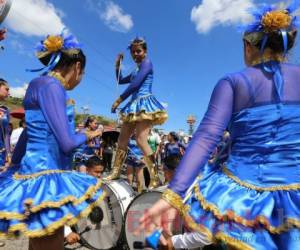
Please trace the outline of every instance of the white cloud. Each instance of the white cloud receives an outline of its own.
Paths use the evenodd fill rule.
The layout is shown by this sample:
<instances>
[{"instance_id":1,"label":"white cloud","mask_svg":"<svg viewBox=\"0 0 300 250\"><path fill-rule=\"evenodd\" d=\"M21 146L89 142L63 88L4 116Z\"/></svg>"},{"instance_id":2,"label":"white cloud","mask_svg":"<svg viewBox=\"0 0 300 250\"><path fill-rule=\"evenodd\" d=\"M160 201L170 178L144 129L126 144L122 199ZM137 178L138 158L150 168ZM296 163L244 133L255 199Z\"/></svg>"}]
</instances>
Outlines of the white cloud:
<instances>
[{"instance_id":1,"label":"white cloud","mask_svg":"<svg viewBox=\"0 0 300 250\"><path fill-rule=\"evenodd\" d=\"M95 11L104 22L111 30L125 33L132 29L132 28L134 24L131 15L125 13L123 9L117 4L110 0L86 0L86 7L91 11Z\"/></svg>"},{"instance_id":2,"label":"white cloud","mask_svg":"<svg viewBox=\"0 0 300 250\"><path fill-rule=\"evenodd\" d=\"M10 91L10 96L20 98L24 98L26 91L28 87L28 84L27 83L22 86L20 87L10 87L9 93Z\"/></svg>"},{"instance_id":3,"label":"white cloud","mask_svg":"<svg viewBox=\"0 0 300 250\"><path fill-rule=\"evenodd\" d=\"M101 17L105 22L112 30L122 32L126 32L130 30L133 26L133 22L131 17L129 14L125 14L120 6L111 1L109 1L106 6L105 12L101 14Z\"/></svg>"},{"instance_id":4,"label":"white cloud","mask_svg":"<svg viewBox=\"0 0 300 250\"><path fill-rule=\"evenodd\" d=\"M60 10L56 9L53 4L50 3L45 0L14 0L12 4L11 9L6 19L6 22L9 28L19 33L30 36L44 36L48 34L56 34L61 32L65 25L62 20L62 16L65 14Z\"/></svg>"},{"instance_id":5,"label":"white cloud","mask_svg":"<svg viewBox=\"0 0 300 250\"><path fill-rule=\"evenodd\" d=\"M214 27L218 25L233 25L247 22L251 19L251 15L247 11L255 6L253 0L203 0L202 3L197 6L193 7L191 14L191 20L195 23L197 32L202 33L206 33L210 31Z\"/></svg>"}]
</instances>

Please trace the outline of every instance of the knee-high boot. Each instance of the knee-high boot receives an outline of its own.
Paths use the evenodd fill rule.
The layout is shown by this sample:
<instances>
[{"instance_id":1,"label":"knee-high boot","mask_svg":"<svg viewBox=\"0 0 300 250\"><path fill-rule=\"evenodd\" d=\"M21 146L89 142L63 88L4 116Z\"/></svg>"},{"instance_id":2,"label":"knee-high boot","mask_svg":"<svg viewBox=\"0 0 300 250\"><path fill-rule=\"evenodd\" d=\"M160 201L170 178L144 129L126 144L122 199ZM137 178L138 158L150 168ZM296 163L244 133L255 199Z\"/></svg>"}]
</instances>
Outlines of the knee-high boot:
<instances>
[{"instance_id":1,"label":"knee-high boot","mask_svg":"<svg viewBox=\"0 0 300 250\"><path fill-rule=\"evenodd\" d=\"M152 155L146 156L145 155L144 160L149 171L150 175L150 183L148 187L150 189L152 189L158 187L160 185L160 181L159 179L157 167L155 163L155 157L153 153Z\"/></svg>"},{"instance_id":2,"label":"knee-high boot","mask_svg":"<svg viewBox=\"0 0 300 250\"><path fill-rule=\"evenodd\" d=\"M121 170L124 163L127 155L127 151L126 151L122 149L118 148L116 152L115 159L113 165L112 171L109 176L108 176L102 179L104 180L107 181L115 180L120 178Z\"/></svg>"}]
</instances>

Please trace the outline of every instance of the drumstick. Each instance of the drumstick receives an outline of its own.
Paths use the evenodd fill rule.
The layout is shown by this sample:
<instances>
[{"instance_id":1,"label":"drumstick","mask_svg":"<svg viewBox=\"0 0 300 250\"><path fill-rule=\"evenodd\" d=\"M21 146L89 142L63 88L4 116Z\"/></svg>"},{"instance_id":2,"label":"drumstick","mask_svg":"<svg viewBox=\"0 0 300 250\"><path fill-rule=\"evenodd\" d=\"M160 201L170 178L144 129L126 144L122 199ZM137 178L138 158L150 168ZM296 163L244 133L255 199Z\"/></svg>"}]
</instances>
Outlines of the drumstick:
<instances>
[{"instance_id":1,"label":"drumstick","mask_svg":"<svg viewBox=\"0 0 300 250\"><path fill-rule=\"evenodd\" d=\"M183 204L184 202L185 204L190 197L192 195L192 191L196 184L197 184L201 177L201 175L198 175L195 180L189 188L186 193L186 195L183 200Z\"/></svg>"}]
</instances>

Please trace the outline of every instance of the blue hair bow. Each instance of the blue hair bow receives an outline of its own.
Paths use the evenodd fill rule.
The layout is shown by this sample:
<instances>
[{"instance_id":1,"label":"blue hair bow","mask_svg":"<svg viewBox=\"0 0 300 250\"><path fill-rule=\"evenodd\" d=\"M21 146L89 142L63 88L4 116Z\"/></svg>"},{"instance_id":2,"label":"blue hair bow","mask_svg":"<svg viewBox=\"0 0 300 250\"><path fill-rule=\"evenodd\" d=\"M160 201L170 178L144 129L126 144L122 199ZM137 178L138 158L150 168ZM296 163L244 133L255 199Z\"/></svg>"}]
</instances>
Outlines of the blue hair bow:
<instances>
[{"instance_id":1,"label":"blue hair bow","mask_svg":"<svg viewBox=\"0 0 300 250\"><path fill-rule=\"evenodd\" d=\"M63 30L59 36L63 41L61 48L60 48L55 52L49 52L45 45L45 41L49 38L49 36L44 40L40 41L40 43L35 47L37 55L42 54L46 55L51 54L52 54L48 64L47 66L37 69L26 70L26 71L31 72L37 72L44 71L43 74L45 74L54 69L56 65L57 65L61 58L63 50L64 51L73 50L78 50L82 48L82 44L78 42L78 41L75 36L66 32L66 29L63 29Z\"/></svg>"}]
</instances>

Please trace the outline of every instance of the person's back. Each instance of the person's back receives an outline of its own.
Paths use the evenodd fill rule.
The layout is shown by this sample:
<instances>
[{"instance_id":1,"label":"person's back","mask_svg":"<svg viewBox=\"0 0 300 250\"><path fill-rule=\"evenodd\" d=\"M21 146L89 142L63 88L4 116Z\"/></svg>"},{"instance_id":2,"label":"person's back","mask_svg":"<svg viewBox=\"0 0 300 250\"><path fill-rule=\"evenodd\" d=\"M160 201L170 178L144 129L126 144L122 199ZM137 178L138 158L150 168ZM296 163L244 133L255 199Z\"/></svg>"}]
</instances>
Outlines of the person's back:
<instances>
[{"instance_id":1,"label":"person's back","mask_svg":"<svg viewBox=\"0 0 300 250\"><path fill-rule=\"evenodd\" d=\"M166 212L171 213L173 208L177 208L185 217L190 228L202 233L212 242L222 241L231 248L238 249L292 250L299 248L300 228L299 224L300 208L299 192L300 188L299 165L300 147L299 133L300 125L300 90L297 85L300 74L299 66L282 63L295 42L297 22L296 12L300 7L300 1L293 1L286 9L277 9L272 6L264 6L251 12L254 20L246 29L243 38L245 64L248 66L245 70L223 77L214 88L207 111L181 161L174 176L160 200L153 206L141 220L143 222L159 221ZM232 141L231 149L228 160L222 165L206 165L207 161L223 135L225 129L229 130Z\"/></svg>"},{"instance_id":2,"label":"person's back","mask_svg":"<svg viewBox=\"0 0 300 250\"><path fill-rule=\"evenodd\" d=\"M232 140L232 147L230 156L224 169L226 173L249 183L264 187L275 185L272 180L276 180L277 185L285 184L300 183L300 177L297 175L290 176L290 172L285 170L287 166L292 170L296 172L300 171L300 166L298 160L300 153L300 142L299 138L300 128L300 91L297 87L298 81L300 77L300 66L282 63L280 66L283 78L283 87L281 95L278 94L272 78L270 74L266 73L261 69L261 65L247 68L241 72L230 75L227 79L233 89L234 97L233 113L231 117L229 130Z\"/></svg>"}]
</instances>

